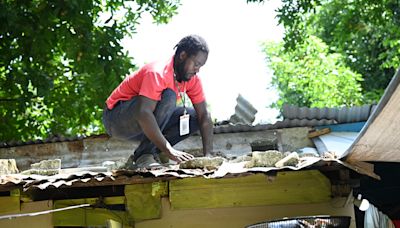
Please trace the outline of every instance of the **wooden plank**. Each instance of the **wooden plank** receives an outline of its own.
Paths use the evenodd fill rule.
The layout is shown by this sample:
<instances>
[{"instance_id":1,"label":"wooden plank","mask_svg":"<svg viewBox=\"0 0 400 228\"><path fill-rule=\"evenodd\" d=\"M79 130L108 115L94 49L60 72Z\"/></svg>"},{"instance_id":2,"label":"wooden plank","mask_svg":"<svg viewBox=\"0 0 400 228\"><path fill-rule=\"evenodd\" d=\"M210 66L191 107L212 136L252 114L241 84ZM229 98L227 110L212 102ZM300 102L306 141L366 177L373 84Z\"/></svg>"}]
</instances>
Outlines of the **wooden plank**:
<instances>
[{"instance_id":1,"label":"wooden plank","mask_svg":"<svg viewBox=\"0 0 400 228\"><path fill-rule=\"evenodd\" d=\"M22 203L31 202L33 201L30 195L18 188L17 188L10 190L10 196L12 196L19 197L19 198Z\"/></svg>"},{"instance_id":2,"label":"wooden plank","mask_svg":"<svg viewBox=\"0 0 400 228\"><path fill-rule=\"evenodd\" d=\"M107 221L107 226L105 227L110 228L123 228L123 224L122 224L119 222L111 219Z\"/></svg>"},{"instance_id":3,"label":"wooden plank","mask_svg":"<svg viewBox=\"0 0 400 228\"><path fill-rule=\"evenodd\" d=\"M125 187L126 209L130 215L135 221L139 221L143 220L148 219L160 218L161 208L161 197L168 194L168 182L154 182L154 183L127 185Z\"/></svg>"},{"instance_id":4,"label":"wooden plank","mask_svg":"<svg viewBox=\"0 0 400 228\"><path fill-rule=\"evenodd\" d=\"M59 200L55 200L54 203L54 208L61 208L74 205L85 204L89 203L87 204L95 205L99 200L99 198L85 198L81 199L73 199ZM125 204L125 197L123 196L117 196L115 197L105 197L101 199L103 204L107 205L110 205Z\"/></svg>"},{"instance_id":5,"label":"wooden plank","mask_svg":"<svg viewBox=\"0 0 400 228\"><path fill-rule=\"evenodd\" d=\"M347 167L348 167L361 174L367 175L378 180L380 180L381 179L379 175L377 175L374 171L374 164L366 162L360 161L348 161L346 162L341 163Z\"/></svg>"},{"instance_id":6,"label":"wooden plank","mask_svg":"<svg viewBox=\"0 0 400 228\"><path fill-rule=\"evenodd\" d=\"M122 211L118 211L108 210L104 208L77 208L79 209L68 210L54 213L53 220L54 226L105 226L108 220L114 220L126 225L132 223L132 219L130 218L128 213ZM125 202L125 196L118 196L114 197L105 197L100 200L99 198L65 199L67 200L54 200L54 209L63 208L68 206L84 204L90 204L94 206L98 206L107 207L107 205L116 205L121 204L122 206Z\"/></svg>"},{"instance_id":7,"label":"wooden plank","mask_svg":"<svg viewBox=\"0 0 400 228\"><path fill-rule=\"evenodd\" d=\"M128 213L121 211L109 210L102 208L79 208L77 209L67 210L53 213L53 224L56 228L56 226L73 226L86 227L99 226L103 227L106 226L107 221L111 219L119 222L120 223L128 225L132 225L133 223L128 214Z\"/></svg>"},{"instance_id":8,"label":"wooden plank","mask_svg":"<svg viewBox=\"0 0 400 228\"><path fill-rule=\"evenodd\" d=\"M0 214L7 214L20 212L20 197L18 196L2 196L4 197L0 197Z\"/></svg>"},{"instance_id":9,"label":"wooden plank","mask_svg":"<svg viewBox=\"0 0 400 228\"><path fill-rule=\"evenodd\" d=\"M308 133L308 138L313 138L317 137L321 135L327 134L331 132L330 128L325 128L317 130L316 130Z\"/></svg>"},{"instance_id":10,"label":"wooden plank","mask_svg":"<svg viewBox=\"0 0 400 228\"><path fill-rule=\"evenodd\" d=\"M211 179L199 178L189 178L170 181L170 195L171 207L175 209L204 208L215 208L245 206L259 206L270 205L293 204L315 203L326 202L330 200L331 188L329 180L317 170L308 170L304 171L298 171L278 172L277 176L274 181L268 181L267 177L263 174L258 174L244 177L232 178Z\"/></svg>"}]
</instances>

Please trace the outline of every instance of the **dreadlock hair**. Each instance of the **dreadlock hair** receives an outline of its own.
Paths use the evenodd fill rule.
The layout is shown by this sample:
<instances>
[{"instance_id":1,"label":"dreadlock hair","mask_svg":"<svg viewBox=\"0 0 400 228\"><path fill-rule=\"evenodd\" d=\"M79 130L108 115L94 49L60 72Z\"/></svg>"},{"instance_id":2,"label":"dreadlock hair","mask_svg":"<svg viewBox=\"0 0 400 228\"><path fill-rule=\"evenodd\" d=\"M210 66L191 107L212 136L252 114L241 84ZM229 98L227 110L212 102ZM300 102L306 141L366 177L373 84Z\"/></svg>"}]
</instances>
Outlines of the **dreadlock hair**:
<instances>
[{"instance_id":1,"label":"dreadlock hair","mask_svg":"<svg viewBox=\"0 0 400 228\"><path fill-rule=\"evenodd\" d=\"M189 56L195 55L200 51L202 51L208 54L209 51L208 46L205 40L201 36L197 35L188 35L180 40L179 43L173 48L176 48L175 56L179 56L179 54L183 51L185 51L188 55Z\"/></svg>"}]
</instances>

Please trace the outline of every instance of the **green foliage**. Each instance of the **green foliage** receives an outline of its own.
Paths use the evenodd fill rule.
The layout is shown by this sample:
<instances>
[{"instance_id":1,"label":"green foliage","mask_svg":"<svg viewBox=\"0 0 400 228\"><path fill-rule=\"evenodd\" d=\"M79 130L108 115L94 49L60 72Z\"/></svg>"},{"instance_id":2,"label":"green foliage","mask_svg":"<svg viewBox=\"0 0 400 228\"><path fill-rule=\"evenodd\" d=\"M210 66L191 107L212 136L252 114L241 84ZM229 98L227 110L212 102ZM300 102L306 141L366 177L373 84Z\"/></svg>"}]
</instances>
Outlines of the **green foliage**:
<instances>
[{"instance_id":1,"label":"green foliage","mask_svg":"<svg viewBox=\"0 0 400 228\"><path fill-rule=\"evenodd\" d=\"M335 53L339 53L344 56L345 64L354 71L362 75L363 79L361 83L363 89L364 101L366 103L377 102L396 71L400 65L400 2L397 0L282 0L282 5L277 11L277 16L279 23L283 25L285 29L284 45L287 50L295 49L297 45L301 45L310 35L316 36L323 40L330 48L330 52ZM247 0L247 2L264 2L264 0Z\"/></svg>"},{"instance_id":2,"label":"green foliage","mask_svg":"<svg viewBox=\"0 0 400 228\"><path fill-rule=\"evenodd\" d=\"M97 0L46 1L42 0L24 1L10 1L0 1L0 129L0 141L46 138L52 135L78 135L102 132L101 115L105 99L130 70L134 69L131 59L121 46L121 40L125 37L133 34L143 12L149 12L158 23L166 23L176 12L179 0L157 1L142 0L135 3L118 0L101 1Z\"/></svg>"},{"instance_id":3,"label":"green foliage","mask_svg":"<svg viewBox=\"0 0 400 228\"><path fill-rule=\"evenodd\" d=\"M267 42L263 44L263 49L266 54L269 67L274 71L274 75L272 79L272 85L278 90L279 96L279 100L272 106L280 108L285 103L301 106L312 107L331 107L359 105L361 101L361 87L359 82L362 80L361 75L353 72L345 65L343 57L339 54L335 53L329 53L329 48L318 37L310 36L303 44L297 45L295 49L289 51L285 49L282 43Z\"/></svg>"},{"instance_id":4,"label":"green foliage","mask_svg":"<svg viewBox=\"0 0 400 228\"><path fill-rule=\"evenodd\" d=\"M396 70L400 65L400 2L396 0L386 0L372 1L368 0L360 1L347 1L327 1L319 7L316 15L307 19L314 24L315 29L314 33L337 51L347 56L346 64L354 70L363 75L364 81L362 84L365 93L378 93L385 89Z\"/></svg>"}]
</instances>

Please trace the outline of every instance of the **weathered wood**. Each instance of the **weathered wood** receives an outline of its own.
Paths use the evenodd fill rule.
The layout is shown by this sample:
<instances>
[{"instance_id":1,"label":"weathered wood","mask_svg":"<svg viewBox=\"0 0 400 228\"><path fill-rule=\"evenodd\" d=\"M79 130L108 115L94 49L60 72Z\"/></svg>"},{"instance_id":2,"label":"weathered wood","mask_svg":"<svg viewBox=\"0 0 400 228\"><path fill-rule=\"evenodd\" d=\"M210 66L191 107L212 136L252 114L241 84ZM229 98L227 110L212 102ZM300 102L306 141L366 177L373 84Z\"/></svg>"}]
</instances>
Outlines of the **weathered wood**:
<instances>
[{"instance_id":1,"label":"weathered wood","mask_svg":"<svg viewBox=\"0 0 400 228\"><path fill-rule=\"evenodd\" d=\"M0 214L7 214L20 212L20 200L19 196L3 196L1 197L0 198Z\"/></svg>"},{"instance_id":2,"label":"weathered wood","mask_svg":"<svg viewBox=\"0 0 400 228\"><path fill-rule=\"evenodd\" d=\"M13 188L15 189L10 190L10 196L17 197L19 198L20 203L23 203L32 202L33 200L30 195L27 194L27 192L25 192L18 188Z\"/></svg>"},{"instance_id":3,"label":"weathered wood","mask_svg":"<svg viewBox=\"0 0 400 228\"><path fill-rule=\"evenodd\" d=\"M358 161L391 162L400 162L400 155L399 151L400 145L399 135L400 119L398 116L400 109L400 68L394 76L385 91L385 92L375 110L369 118L366 124L359 133L357 138L348 150L346 161L352 164ZM365 167L360 167L361 171Z\"/></svg>"},{"instance_id":4,"label":"weathered wood","mask_svg":"<svg viewBox=\"0 0 400 228\"><path fill-rule=\"evenodd\" d=\"M156 182L154 183L129 185L125 186L126 208L127 211L134 220L137 221L148 219L160 218L161 208L161 197L168 194L168 182Z\"/></svg>"},{"instance_id":5,"label":"weathered wood","mask_svg":"<svg viewBox=\"0 0 400 228\"><path fill-rule=\"evenodd\" d=\"M321 135L327 134L331 132L330 128L325 128L317 130L310 132L309 131L308 138L313 138L317 137Z\"/></svg>"},{"instance_id":6,"label":"weathered wood","mask_svg":"<svg viewBox=\"0 0 400 228\"><path fill-rule=\"evenodd\" d=\"M113 205L122 204L122 206L125 202L125 197L123 196L117 196L113 197L106 197L99 199L101 198L90 198L76 199L56 200L54 202L54 207L57 208L61 208L73 205L85 204L89 204L94 205L100 203L100 202L106 205Z\"/></svg>"},{"instance_id":7,"label":"weathered wood","mask_svg":"<svg viewBox=\"0 0 400 228\"><path fill-rule=\"evenodd\" d=\"M4 196L0 197L0 214L6 214L17 213L21 211L21 203L22 199L20 198L24 198L26 197L21 197L21 191L18 189L14 189L8 192L10 196Z\"/></svg>"},{"instance_id":8,"label":"weathered wood","mask_svg":"<svg viewBox=\"0 0 400 228\"><path fill-rule=\"evenodd\" d=\"M53 218L54 226L105 226L108 220L114 220L127 225L132 223L132 220L127 212L108 210L104 208L94 208L97 207L107 207L107 205L123 205L125 202L125 196L117 196L115 197L93 198L74 199L58 200L54 200L54 209L67 207L72 205L89 204L93 206L93 208L81 208L57 212L54 213Z\"/></svg>"},{"instance_id":9,"label":"weathered wood","mask_svg":"<svg viewBox=\"0 0 400 228\"><path fill-rule=\"evenodd\" d=\"M331 187L329 180L317 170L306 170L308 171L284 172L278 172L277 176L274 181L270 182L265 175L260 174L236 178L208 179L200 178L192 178L173 180L170 181L170 196L171 206L175 209L198 208L214 208L244 206L256 206L286 204L316 203L330 201Z\"/></svg>"},{"instance_id":10,"label":"weathered wood","mask_svg":"<svg viewBox=\"0 0 400 228\"><path fill-rule=\"evenodd\" d=\"M38 216L31 216L15 217L12 219L0 219L0 227L3 228L54 228L52 221L52 212L47 214L42 214ZM47 211L53 209L53 205L51 200L47 200L43 201L39 201L33 202L21 203L21 210L15 214L15 212L7 213L7 215L25 214L30 213L34 213ZM4 207L3 203L0 207Z\"/></svg>"},{"instance_id":11,"label":"weathered wood","mask_svg":"<svg viewBox=\"0 0 400 228\"><path fill-rule=\"evenodd\" d=\"M134 223L129 217L128 213L120 211L109 210L102 208L79 208L77 209L67 210L53 213L53 224L55 227L60 226L67 226L90 227L96 226L104 227L109 219L113 220L118 221L123 224L130 225Z\"/></svg>"},{"instance_id":12,"label":"weathered wood","mask_svg":"<svg viewBox=\"0 0 400 228\"><path fill-rule=\"evenodd\" d=\"M109 228L122 228L124 227L123 224L120 223L120 222L110 219L111 220L107 220L107 224L106 227Z\"/></svg>"},{"instance_id":13,"label":"weathered wood","mask_svg":"<svg viewBox=\"0 0 400 228\"><path fill-rule=\"evenodd\" d=\"M375 173L374 170L374 164L368 163L369 162L357 161L349 161L347 162L343 162L342 164L351 169L361 174L367 175L378 180L380 180L380 176Z\"/></svg>"}]
</instances>

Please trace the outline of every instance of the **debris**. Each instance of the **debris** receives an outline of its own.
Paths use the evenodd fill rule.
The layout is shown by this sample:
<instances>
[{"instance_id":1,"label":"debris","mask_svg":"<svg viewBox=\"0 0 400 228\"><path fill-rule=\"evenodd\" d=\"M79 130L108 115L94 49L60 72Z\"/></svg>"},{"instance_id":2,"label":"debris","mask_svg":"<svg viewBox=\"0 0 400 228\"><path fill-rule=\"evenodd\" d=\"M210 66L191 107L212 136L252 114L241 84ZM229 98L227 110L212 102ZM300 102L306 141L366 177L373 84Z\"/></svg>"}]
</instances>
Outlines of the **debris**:
<instances>
[{"instance_id":1,"label":"debris","mask_svg":"<svg viewBox=\"0 0 400 228\"><path fill-rule=\"evenodd\" d=\"M17 167L15 159L0 159L0 175L7 174L14 174L19 172L18 168Z\"/></svg>"},{"instance_id":2,"label":"debris","mask_svg":"<svg viewBox=\"0 0 400 228\"><path fill-rule=\"evenodd\" d=\"M125 165L125 161L121 159L122 160L112 161L104 161L102 164L102 166L107 168L107 172L108 170L109 172L113 170L124 169L126 164Z\"/></svg>"},{"instance_id":3,"label":"debris","mask_svg":"<svg viewBox=\"0 0 400 228\"><path fill-rule=\"evenodd\" d=\"M331 159L337 159L338 156L337 156L335 152L327 151L329 152L325 152L323 156L324 158Z\"/></svg>"},{"instance_id":4,"label":"debris","mask_svg":"<svg viewBox=\"0 0 400 228\"><path fill-rule=\"evenodd\" d=\"M249 155L244 155L238 156L238 157L233 159L228 162L232 163L237 163L247 161L251 161L252 157L250 153Z\"/></svg>"},{"instance_id":5,"label":"debris","mask_svg":"<svg viewBox=\"0 0 400 228\"><path fill-rule=\"evenodd\" d=\"M270 150L268 151L262 152L258 151L254 151L252 154L252 158L251 159L245 166L246 168L259 167L274 167L275 165L275 163L284 158L284 156L281 152L274 150Z\"/></svg>"},{"instance_id":6,"label":"debris","mask_svg":"<svg viewBox=\"0 0 400 228\"><path fill-rule=\"evenodd\" d=\"M46 170L32 169L28 169L30 170L25 170L21 172L21 174L26 175L33 175L33 174L45 176L50 176L55 175L59 173L59 170Z\"/></svg>"},{"instance_id":7,"label":"debris","mask_svg":"<svg viewBox=\"0 0 400 228\"><path fill-rule=\"evenodd\" d=\"M54 169L58 170L61 169L61 159L54 159L52 160L43 160L38 163L31 164L31 169L40 169L44 170L45 169L47 170Z\"/></svg>"},{"instance_id":8,"label":"debris","mask_svg":"<svg viewBox=\"0 0 400 228\"><path fill-rule=\"evenodd\" d=\"M257 113L257 109L254 108L254 106L239 94L236 100L237 101L237 105L235 107L235 112L236 113L231 116L229 121L234 124L239 124L239 123L251 125L254 122L255 118L255 114Z\"/></svg>"},{"instance_id":9,"label":"debris","mask_svg":"<svg viewBox=\"0 0 400 228\"><path fill-rule=\"evenodd\" d=\"M279 167L278 168L285 166L297 166L297 165L299 162L299 156L297 152L293 152L291 153L282 159L275 163L275 167Z\"/></svg>"},{"instance_id":10,"label":"debris","mask_svg":"<svg viewBox=\"0 0 400 228\"><path fill-rule=\"evenodd\" d=\"M307 147L300 149L298 153L299 153L299 157L320 157L316 148L310 147Z\"/></svg>"},{"instance_id":11,"label":"debris","mask_svg":"<svg viewBox=\"0 0 400 228\"><path fill-rule=\"evenodd\" d=\"M110 171L116 168L116 163L113 161L104 161L102 164L102 166L107 168L107 171Z\"/></svg>"},{"instance_id":12,"label":"debris","mask_svg":"<svg viewBox=\"0 0 400 228\"><path fill-rule=\"evenodd\" d=\"M35 174L48 176L53 175L59 174L61 167L61 159L54 159L50 160L43 160L38 163L31 164L31 169L21 172L21 174L28 175Z\"/></svg>"},{"instance_id":13,"label":"debris","mask_svg":"<svg viewBox=\"0 0 400 228\"><path fill-rule=\"evenodd\" d=\"M202 169L204 168L208 170L212 170L217 169L223 162L225 160L221 157L197 157L193 159L188 161L183 162L179 164L179 168L184 169L195 169L199 168Z\"/></svg>"}]
</instances>

